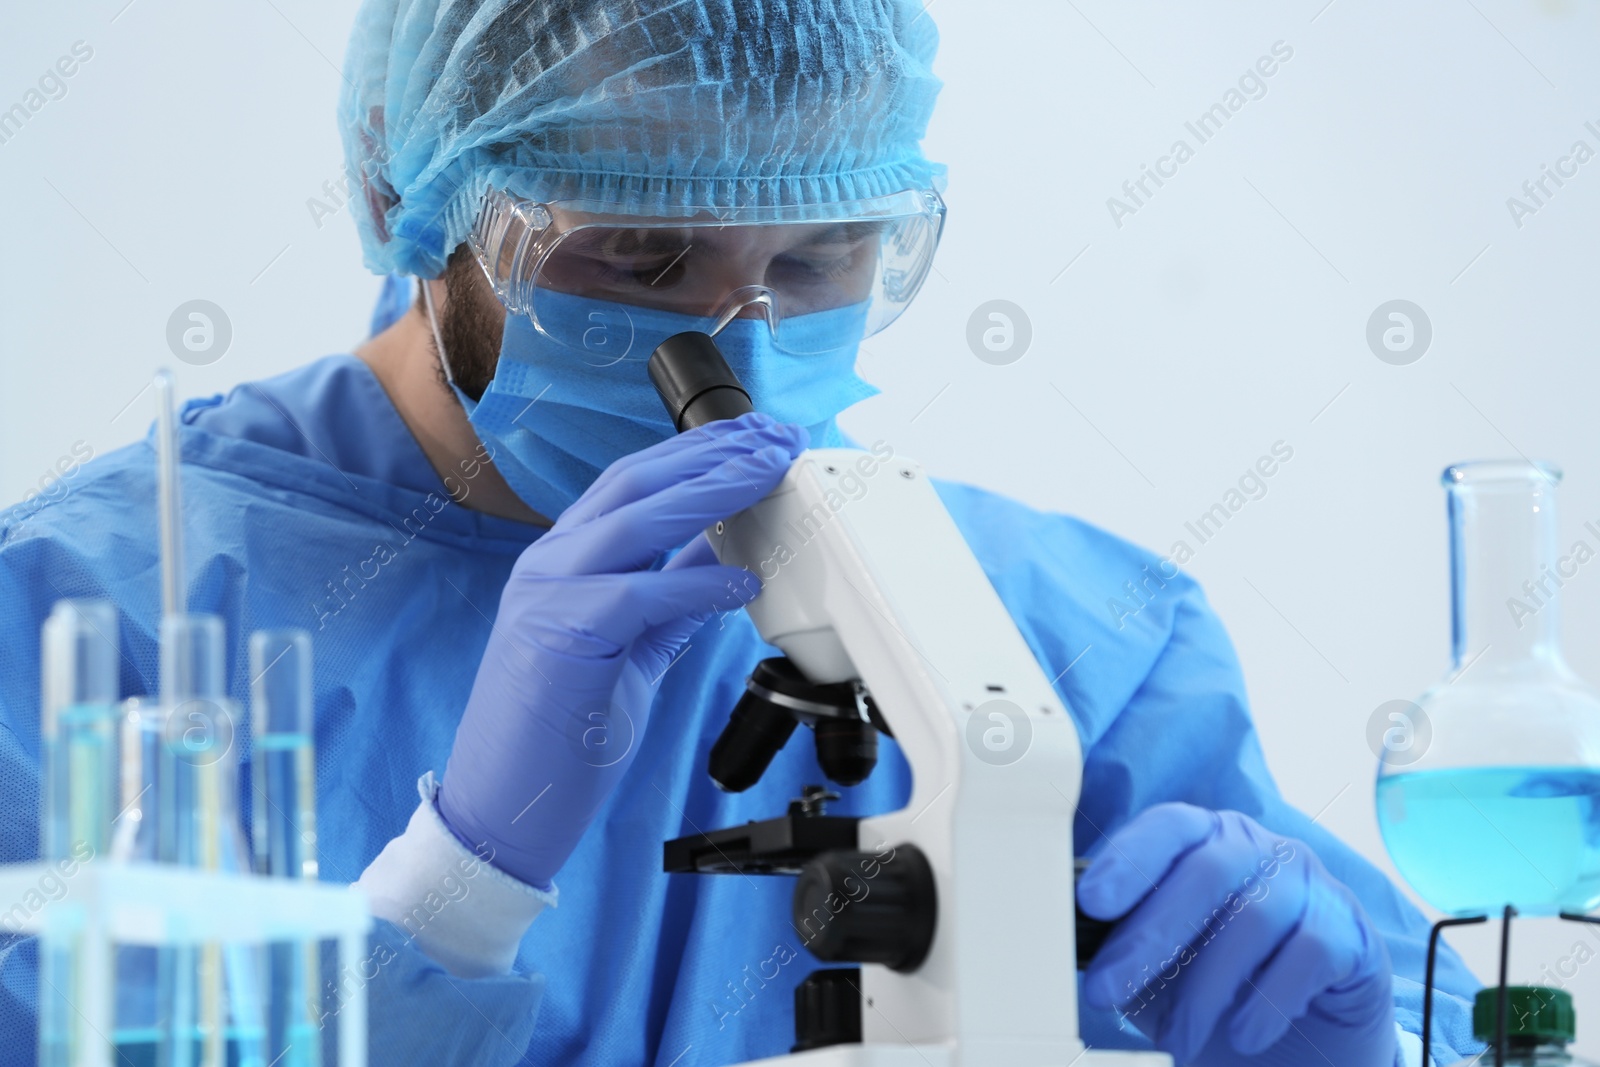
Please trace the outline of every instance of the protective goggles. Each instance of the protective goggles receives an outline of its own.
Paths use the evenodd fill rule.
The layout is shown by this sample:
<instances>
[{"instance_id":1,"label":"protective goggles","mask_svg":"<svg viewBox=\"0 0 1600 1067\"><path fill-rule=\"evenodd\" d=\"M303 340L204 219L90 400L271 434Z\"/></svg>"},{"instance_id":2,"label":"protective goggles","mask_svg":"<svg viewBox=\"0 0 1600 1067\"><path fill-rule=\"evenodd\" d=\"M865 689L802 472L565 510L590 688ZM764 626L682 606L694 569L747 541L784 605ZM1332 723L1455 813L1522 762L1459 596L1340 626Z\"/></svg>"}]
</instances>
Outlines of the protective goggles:
<instances>
[{"instance_id":1,"label":"protective goggles","mask_svg":"<svg viewBox=\"0 0 1600 1067\"><path fill-rule=\"evenodd\" d=\"M936 191L913 190L869 200L781 209L712 210L691 208L671 217L629 215L594 203L571 201L538 203L492 188L486 195L468 242L503 305L512 313L527 315L542 333L576 349L585 351L594 325L570 313L572 295L691 317L682 327L714 334L738 315L764 317L779 348L797 355L838 348L838 331L808 326L807 315L842 309L862 322L860 339L878 333L897 318L918 292L929 270L941 234L945 208Z\"/></svg>"}]
</instances>

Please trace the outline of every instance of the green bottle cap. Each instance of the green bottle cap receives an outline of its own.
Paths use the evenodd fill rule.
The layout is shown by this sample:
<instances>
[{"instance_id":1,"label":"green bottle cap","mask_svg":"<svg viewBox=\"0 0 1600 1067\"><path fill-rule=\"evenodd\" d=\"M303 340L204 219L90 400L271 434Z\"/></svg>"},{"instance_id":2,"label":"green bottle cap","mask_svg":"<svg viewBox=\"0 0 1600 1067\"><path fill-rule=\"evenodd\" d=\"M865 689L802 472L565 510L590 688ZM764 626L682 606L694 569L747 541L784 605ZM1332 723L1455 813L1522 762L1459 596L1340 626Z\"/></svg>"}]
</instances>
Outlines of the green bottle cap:
<instances>
[{"instance_id":1,"label":"green bottle cap","mask_svg":"<svg viewBox=\"0 0 1600 1067\"><path fill-rule=\"evenodd\" d=\"M1571 1042L1575 1035L1575 1012L1571 995L1564 990L1541 986L1508 986L1508 1000L1507 1035L1512 1038L1530 1038L1543 1042ZM1473 1017L1473 1034L1480 1040L1491 1043L1495 1037L1499 987L1489 987L1479 991L1475 999Z\"/></svg>"}]
</instances>

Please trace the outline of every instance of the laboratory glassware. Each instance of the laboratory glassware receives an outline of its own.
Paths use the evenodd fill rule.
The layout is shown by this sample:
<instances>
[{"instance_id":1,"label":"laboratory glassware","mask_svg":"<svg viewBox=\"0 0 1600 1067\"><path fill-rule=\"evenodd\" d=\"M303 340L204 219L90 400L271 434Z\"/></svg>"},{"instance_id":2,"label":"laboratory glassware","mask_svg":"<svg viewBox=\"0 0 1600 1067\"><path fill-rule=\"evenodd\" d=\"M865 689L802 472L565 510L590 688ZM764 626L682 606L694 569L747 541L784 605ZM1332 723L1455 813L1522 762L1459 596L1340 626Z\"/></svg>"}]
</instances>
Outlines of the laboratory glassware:
<instances>
[{"instance_id":1,"label":"laboratory glassware","mask_svg":"<svg viewBox=\"0 0 1600 1067\"><path fill-rule=\"evenodd\" d=\"M1600 697L1568 667L1561 651L1558 620L1560 590L1596 552L1582 539L1564 551L1559 548L1555 498L1562 471L1547 462L1489 461L1458 464L1445 469L1452 597L1452 664L1446 676L1395 718L1382 754L1377 780L1377 812L1385 844L1399 871L1423 899L1448 915L1499 914L1508 904L1525 917L1587 912L1600 903Z\"/></svg>"},{"instance_id":2,"label":"laboratory glassware","mask_svg":"<svg viewBox=\"0 0 1600 1067\"><path fill-rule=\"evenodd\" d=\"M252 820L256 873L277 878L317 880L313 743L312 655L310 634L299 629L257 631L250 638L250 665L253 740L252 759ZM268 1021L267 1058L283 1067L319 1067L320 1051L317 1020L311 1005L319 986L318 942L275 942L268 947Z\"/></svg>"},{"instance_id":3,"label":"laboratory glassware","mask_svg":"<svg viewBox=\"0 0 1600 1067\"><path fill-rule=\"evenodd\" d=\"M57 602L44 626L41 639L42 859L53 862L43 894L67 893L69 879L84 865L108 856L117 806L117 730L119 679L118 619L115 607L108 601L69 600ZM42 1067L70 1067L82 1056L80 1028L74 1024L78 1005L111 997L110 977L82 965L80 945L76 940L57 940L40 946L39 1053Z\"/></svg>"}]
</instances>

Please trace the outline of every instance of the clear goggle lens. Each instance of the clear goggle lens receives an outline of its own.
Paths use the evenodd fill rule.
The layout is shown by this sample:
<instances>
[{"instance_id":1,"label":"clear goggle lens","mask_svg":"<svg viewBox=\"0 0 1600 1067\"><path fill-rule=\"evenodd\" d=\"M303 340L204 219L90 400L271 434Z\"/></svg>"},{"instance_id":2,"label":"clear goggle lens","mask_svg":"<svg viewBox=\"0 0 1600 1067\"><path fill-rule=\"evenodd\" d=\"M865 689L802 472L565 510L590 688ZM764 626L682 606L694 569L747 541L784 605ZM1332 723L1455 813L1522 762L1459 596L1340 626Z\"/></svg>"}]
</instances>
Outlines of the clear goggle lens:
<instances>
[{"instance_id":1,"label":"clear goggle lens","mask_svg":"<svg viewBox=\"0 0 1600 1067\"><path fill-rule=\"evenodd\" d=\"M592 317L571 315L573 295L622 306L610 318L628 318L627 307L669 312L690 318L682 327L714 333L735 315L765 318L780 348L800 355L840 348L839 322L849 322L849 343L879 332L898 317L919 290L929 270L942 228L945 207L933 190L917 190L849 204L735 212L690 211L673 218L628 216L577 202L538 203L490 189L468 241L502 303L513 313L527 315L541 332L579 351L626 351L617 331L629 332L630 323L604 322L600 339ZM841 311L824 330L811 315Z\"/></svg>"}]
</instances>

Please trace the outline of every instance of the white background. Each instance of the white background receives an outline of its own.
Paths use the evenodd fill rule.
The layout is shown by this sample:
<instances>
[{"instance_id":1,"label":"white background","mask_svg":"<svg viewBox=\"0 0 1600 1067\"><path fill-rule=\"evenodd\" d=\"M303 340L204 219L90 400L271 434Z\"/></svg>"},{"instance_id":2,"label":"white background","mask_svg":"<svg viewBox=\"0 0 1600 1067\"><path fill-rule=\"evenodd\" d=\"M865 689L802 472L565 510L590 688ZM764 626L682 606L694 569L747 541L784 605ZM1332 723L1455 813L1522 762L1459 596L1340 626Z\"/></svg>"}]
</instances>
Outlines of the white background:
<instances>
[{"instance_id":1,"label":"white background","mask_svg":"<svg viewBox=\"0 0 1600 1067\"><path fill-rule=\"evenodd\" d=\"M864 355L862 373L885 389L844 421L859 438L885 437L944 476L985 484L1041 507L1070 511L1162 552L1248 468L1281 439L1295 455L1190 563L1237 642L1268 757L1288 798L1390 870L1374 823L1368 718L1383 701L1416 695L1446 669L1449 619L1441 468L1457 459L1524 454L1563 463L1563 544L1600 516L1594 305L1600 160L1592 161L1518 228L1505 202L1581 138L1600 149L1585 121L1600 123L1600 10L1571 0L1311 0L1190 4L933 0L946 88L926 147L950 167L948 236L922 301ZM177 365L185 395L212 393L359 342L378 282L363 271L347 211L316 225L307 203L343 172L333 112L352 0L99 0L76 4L13 4L0 21L0 109L11 106L79 39L95 54L1 150L0 499L16 500L81 440L100 454L140 436L152 413L148 375L170 358L166 321L180 302L203 297L226 309L234 334L226 357L206 368ZM1419 303L1433 323L1432 347L1408 367L1381 363L1365 343L1366 321L1379 304L1399 297ZM991 298L1015 302L1030 320L1032 341L1021 359L1002 367L977 360L966 339L969 316ZM1579 671L1600 678L1600 565L1569 582L1564 603L1566 650ZM1185 128L1279 40L1294 56L1203 146ZM1535 981L1590 936L1570 925L1528 922L1518 927L1514 977ZM1105 202L1182 136L1196 156L1118 228ZM1600 1054L1600 965L1575 977L1587 1054ZM1494 934L1482 929L1455 937L1481 976L1491 976Z\"/></svg>"}]
</instances>

